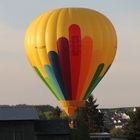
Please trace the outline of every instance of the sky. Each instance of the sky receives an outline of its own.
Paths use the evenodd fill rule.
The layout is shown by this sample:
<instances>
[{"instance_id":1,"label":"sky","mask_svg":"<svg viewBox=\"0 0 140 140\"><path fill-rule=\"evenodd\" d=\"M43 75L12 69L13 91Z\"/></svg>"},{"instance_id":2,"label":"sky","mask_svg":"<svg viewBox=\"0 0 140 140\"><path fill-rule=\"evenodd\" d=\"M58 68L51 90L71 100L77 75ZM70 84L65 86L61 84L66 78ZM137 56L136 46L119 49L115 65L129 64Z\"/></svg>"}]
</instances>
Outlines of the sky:
<instances>
[{"instance_id":1,"label":"sky","mask_svg":"<svg viewBox=\"0 0 140 140\"><path fill-rule=\"evenodd\" d=\"M108 17L111 21L116 29L118 41L118 48L116 56L112 66L104 78L92 93L97 100L98 106L104 108L121 107L136 106L140 106L140 1L138 0L82 0L10 0L0 0L0 105L7 105L26 104L30 105L41 104L49 104L54 106L58 105L58 102L48 89L38 77L31 67L26 57L24 49L24 35L27 28L30 23L34 18L42 13L47 11L51 9L66 7L81 7L93 9L98 11L102 13Z\"/></svg>"}]
</instances>

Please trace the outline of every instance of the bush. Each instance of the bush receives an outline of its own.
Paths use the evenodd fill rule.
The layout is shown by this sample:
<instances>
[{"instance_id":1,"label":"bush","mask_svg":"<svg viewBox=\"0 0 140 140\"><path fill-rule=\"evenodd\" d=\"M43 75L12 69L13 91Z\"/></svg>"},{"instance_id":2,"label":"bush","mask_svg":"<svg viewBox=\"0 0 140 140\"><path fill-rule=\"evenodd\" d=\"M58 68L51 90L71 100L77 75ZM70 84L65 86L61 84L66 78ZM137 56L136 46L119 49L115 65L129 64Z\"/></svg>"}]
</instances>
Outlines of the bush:
<instances>
[{"instance_id":1,"label":"bush","mask_svg":"<svg viewBox=\"0 0 140 140\"><path fill-rule=\"evenodd\" d=\"M112 136L119 137L124 137L125 135L125 131L121 128L113 128L110 132Z\"/></svg>"}]
</instances>

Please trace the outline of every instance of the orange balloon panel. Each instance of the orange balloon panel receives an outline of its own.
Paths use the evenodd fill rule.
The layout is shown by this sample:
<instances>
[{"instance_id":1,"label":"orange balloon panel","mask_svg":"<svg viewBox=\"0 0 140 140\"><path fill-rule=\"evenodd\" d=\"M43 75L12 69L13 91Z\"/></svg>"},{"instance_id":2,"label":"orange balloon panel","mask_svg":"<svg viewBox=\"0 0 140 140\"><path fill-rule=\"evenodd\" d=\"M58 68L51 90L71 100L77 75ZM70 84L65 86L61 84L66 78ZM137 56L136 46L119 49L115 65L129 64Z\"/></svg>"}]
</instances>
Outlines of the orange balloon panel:
<instances>
[{"instance_id":1,"label":"orange balloon panel","mask_svg":"<svg viewBox=\"0 0 140 140\"><path fill-rule=\"evenodd\" d=\"M93 10L81 8L61 8L63 9L58 9L47 12L38 17L32 22L27 31L25 37L25 49L29 60L32 66L39 76L49 88L55 96L60 102L66 111L68 115L71 115L78 106L82 105L83 100L86 100L103 77L106 73L113 61L116 51L117 42L116 39L116 34L113 26L109 20L105 16L98 12Z\"/></svg>"}]
</instances>

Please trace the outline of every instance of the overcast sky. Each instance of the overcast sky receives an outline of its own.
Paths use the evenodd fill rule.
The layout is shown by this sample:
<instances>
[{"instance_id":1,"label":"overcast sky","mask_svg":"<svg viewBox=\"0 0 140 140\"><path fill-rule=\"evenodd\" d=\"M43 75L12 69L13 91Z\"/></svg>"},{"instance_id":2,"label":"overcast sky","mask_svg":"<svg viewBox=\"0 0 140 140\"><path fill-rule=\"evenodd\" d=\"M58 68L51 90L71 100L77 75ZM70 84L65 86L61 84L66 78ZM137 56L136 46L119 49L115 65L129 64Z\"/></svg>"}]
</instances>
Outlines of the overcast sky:
<instances>
[{"instance_id":1,"label":"overcast sky","mask_svg":"<svg viewBox=\"0 0 140 140\"><path fill-rule=\"evenodd\" d=\"M107 16L111 20L114 25L117 32L118 40L118 48L116 57L114 62L112 66L104 78L96 88L93 92L94 95L97 99L97 103L102 107L115 107L136 106L140 106L140 0L73 0L0 0L0 104L8 104L12 105L19 104L45 104L58 105L58 102L48 89L38 77L29 64L24 51L24 34L29 24L35 17L48 10L63 7L85 7L97 10Z\"/></svg>"}]
</instances>

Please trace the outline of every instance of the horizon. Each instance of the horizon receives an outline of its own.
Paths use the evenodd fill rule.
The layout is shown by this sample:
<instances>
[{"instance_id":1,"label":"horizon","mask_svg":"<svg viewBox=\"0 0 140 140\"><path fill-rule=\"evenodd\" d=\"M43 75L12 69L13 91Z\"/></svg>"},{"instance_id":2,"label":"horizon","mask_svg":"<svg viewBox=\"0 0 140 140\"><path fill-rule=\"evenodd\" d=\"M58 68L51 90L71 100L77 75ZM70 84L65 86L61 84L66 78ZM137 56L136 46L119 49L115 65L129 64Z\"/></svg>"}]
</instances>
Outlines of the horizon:
<instances>
[{"instance_id":1,"label":"horizon","mask_svg":"<svg viewBox=\"0 0 140 140\"><path fill-rule=\"evenodd\" d=\"M53 106L49 104L41 105L36 105L22 104L18 104L14 105L0 105L0 107L16 107L21 106L19 107L26 106L28 107L29 106L37 107L35 106L49 106L56 107L58 106ZM114 108L110 107L109 108L105 108L101 107L103 108L97 107L99 110L102 109L125 109L132 108L130 109L135 108L136 108L140 107L140 106L130 106L126 107L112 107ZM59 105L58 108L59 106L61 110L65 110L61 107Z\"/></svg>"}]
</instances>

